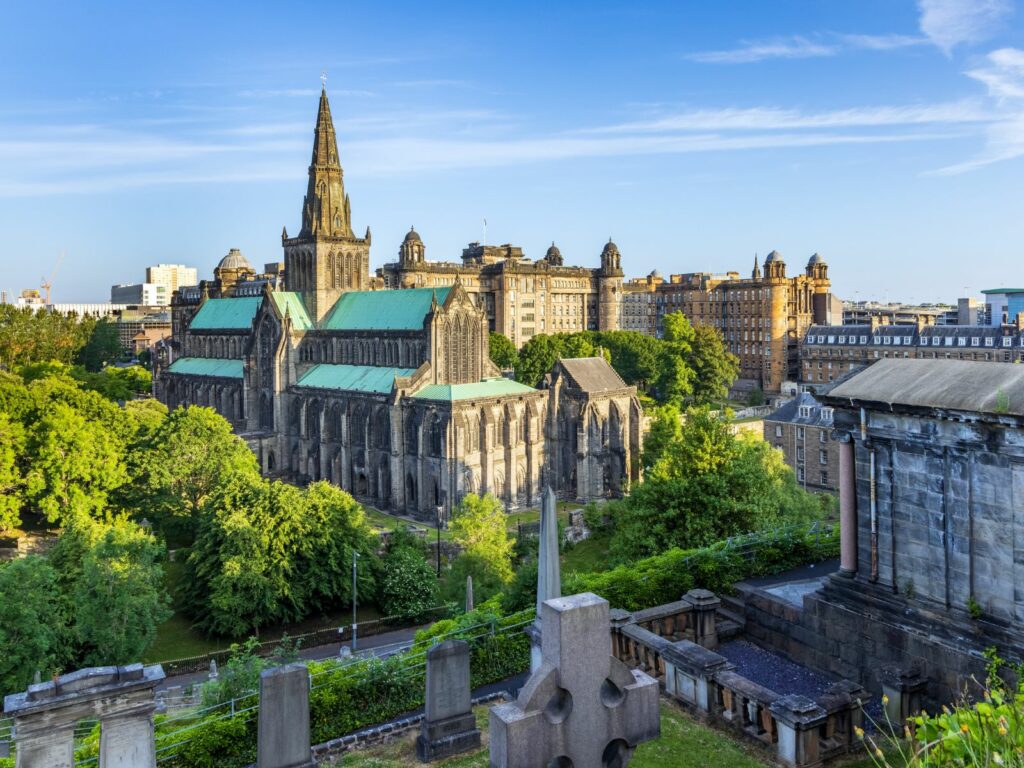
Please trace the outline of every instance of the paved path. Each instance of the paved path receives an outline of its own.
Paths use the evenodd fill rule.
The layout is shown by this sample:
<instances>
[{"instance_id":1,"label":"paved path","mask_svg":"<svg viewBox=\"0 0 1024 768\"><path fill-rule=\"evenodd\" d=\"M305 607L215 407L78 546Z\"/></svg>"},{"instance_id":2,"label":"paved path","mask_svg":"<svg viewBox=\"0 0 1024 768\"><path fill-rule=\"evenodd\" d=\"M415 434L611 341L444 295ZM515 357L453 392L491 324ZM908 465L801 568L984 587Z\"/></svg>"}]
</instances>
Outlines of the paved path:
<instances>
[{"instance_id":1,"label":"paved path","mask_svg":"<svg viewBox=\"0 0 1024 768\"><path fill-rule=\"evenodd\" d=\"M358 639L358 650L380 649L389 646L395 646L382 655L389 655L410 645L417 631L429 625L402 629L370 636L364 639ZM349 643L334 643L300 650L299 659L311 661L337 657L342 646ZM195 685L208 680L208 671L168 677L156 690L160 691L171 687Z\"/></svg>"}]
</instances>

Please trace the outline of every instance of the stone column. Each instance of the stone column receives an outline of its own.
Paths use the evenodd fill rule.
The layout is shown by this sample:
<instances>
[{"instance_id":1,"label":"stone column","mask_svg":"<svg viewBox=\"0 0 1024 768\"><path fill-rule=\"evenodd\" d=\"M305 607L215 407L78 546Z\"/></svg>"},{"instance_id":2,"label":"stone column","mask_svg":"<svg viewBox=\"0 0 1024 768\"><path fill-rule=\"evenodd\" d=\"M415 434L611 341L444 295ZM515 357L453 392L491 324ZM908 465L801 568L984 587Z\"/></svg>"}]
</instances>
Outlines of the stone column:
<instances>
[{"instance_id":1,"label":"stone column","mask_svg":"<svg viewBox=\"0 0 1024 768\"><path fill-rule=\"evenodd\" d=\"M851 578L857 571L857 520L856 497L856 475L853 439L849 434L840 438L839 449L840 476L839 480L840 500L840 522L841 556L840 573Z\"/></svg>"},{"instance_id":2,"label":"stone column","mask_svg":"<svg viewBox=\"0 0 1024 768\"><path fill-rule=\"evenodd\" d=\"M665 665L666 693L695 708L697 716L702 720L706 720L718 710L713 687L713 679L717 673L733 670L734 666L724 657L687 640L683 640L669 645L662 653Z\"/></svg>"},{"instance_id":3,"label":"stone column","mask_svg":"<svg viewBox=\"0 0 1024 768\"><path fill-rule=\"evenodd\" d=\"M311 768L315 765L312 759L310 744L309 705L309 692L310 680L308 670L303 664L289 664L260 672L260 701L258 717L258 768Z\"/></svg>"},{"instance_id":4,"label":"stone column","mask_svg":"<svg viewBox=\"0 0 1024 768\"><path fill-rule=\"evenodd\" d=\"M75 723L86 718L98 718L101 725L99 767L130 766L134 768L152 768L156 767L153 715L155 708L154 689L165 677L159 664L144 668L140 663L128 666L88 668L67 674L50 681L31 685L26 692L7 696L4 701L5 714L14 718L17 747L16 765L20 768L71 768L74 764L73 744Z\"/></svg>"},{"instance_id":5,"label":"stone column","mask_svg":"<svg viewBox=\"0 0 1024 768\"><path fill-rule=\"evenodd\" d=\"M691 614L694 631L694 642L699 645L712 650L716 648L718 644L716 625L716 612L721 602L714 593L704 589L693 589L683 596L683 600L692 606Z\"/></svg>"},{"instance_id":6,"label":"stone column","mask_svg":"<svg viewBox=\"0 0 1024 768\"><path fill-rule=\"evenodd\" d=\"M885 705L885 715L898 733L909 717L918 713L921 709L922 697L927 687L927 679L922 673L919 667L912 665L908 667L891 666L883 668L881 676L882 692L888 699Z\"/></svg>"},{"instance_id":7,"label":"stone column","mask_svg":"<svg viewBox=\"0 0 1024 768\"><path fill-rule=\"evenodd\" d=\"M808 698L800 695L787 695L773 702L769 708L776 721L778 733L776 748L777 761L788 768L808 768L821 765L819 729L827 717L825 710Z\"/></svg>"}]
</instances>

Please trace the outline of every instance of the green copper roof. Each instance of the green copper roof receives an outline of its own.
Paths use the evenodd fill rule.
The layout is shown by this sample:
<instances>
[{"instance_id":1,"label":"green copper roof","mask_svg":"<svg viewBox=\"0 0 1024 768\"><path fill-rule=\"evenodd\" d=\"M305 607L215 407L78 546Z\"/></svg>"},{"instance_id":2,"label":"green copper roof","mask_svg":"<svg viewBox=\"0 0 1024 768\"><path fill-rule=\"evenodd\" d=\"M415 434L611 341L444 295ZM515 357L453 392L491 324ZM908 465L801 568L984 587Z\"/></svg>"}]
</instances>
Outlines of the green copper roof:
<instances>
[{"instance_id":1,"label":"green copper roof","mask_svg":"<svg viewBox=\"0 0 1024 768\"><path fill-rule=\"evenodd\" d=\"M1000 288L996 289L981 290L981 293L986 295L993 294L1013 294L1024 293L1024 288Z\"/></svg>"},{"instance_id":2,"label":"green copper roof","mask_svg":"<svg viewBox=\"0 0 1024 768\"><path fill-rule=\"evenodd\" d=\"M270 294L275 305L282 316L288 314L295 329L304 331L312 329L314 326L304 305L300 294L295 292L274 291Z\"/></svg>"},{"instance_id":3,"label":"green copper roof","mask_svg":"<svg viewBox=\"0 0 1024 768\"><path fill-rule=\"evenodd\" d=\"M326 389L364 392L386 394L390 392L395 378L399 376L405 377L413 374L415 369L354 365L319 364L314 366L299 379L298 386Z\"/></svg>"},{"instance_id":4,"label":"green copper roof","mask_svg":"<svg viewBox=\"0 0 1024 768\"><path fill-rule=\"evenodd\" d=\"M330 312L321 328L328 330L414 330L422 328L424 319L431 307L432 297L436 294L438 304L445 302L451 287L349 292L343 294Z\"/></svg>"},{"instance_id":5,"label":"green copper roof","mask_svg":"<svg viewBox=\"0 0 1024 768\"><path fill-rule=\"evenodd\" d=\"M241 379L243 375L243 360L185 357L176 359L169 367L168 372L177 374Z\"/></svg>"},{"instance_id":6,"label":"green copper roof","mask_svg":"<svg viewBox=\"0 0 1024 768\"><path fill-rule=\"evenodd\" d=\"M191 330L246 330L251 328L253 320L262 301L262 296L252 297L209 299L202 305L189 326Z\"/></svg>"},{"instance_id":7,"label":"green copper roof","mask_svg":"<svg viewBox=\"0 0 1024 768\"><path fill-rule=\"evenodd\" d=\"M454 401L516 395L536 392L536 390L526 385L507 378L493 378L474 383L453 385L443 384L429 385L415 393L413 397L421 399L444 401Z\"/></svg>"}]
</instances>

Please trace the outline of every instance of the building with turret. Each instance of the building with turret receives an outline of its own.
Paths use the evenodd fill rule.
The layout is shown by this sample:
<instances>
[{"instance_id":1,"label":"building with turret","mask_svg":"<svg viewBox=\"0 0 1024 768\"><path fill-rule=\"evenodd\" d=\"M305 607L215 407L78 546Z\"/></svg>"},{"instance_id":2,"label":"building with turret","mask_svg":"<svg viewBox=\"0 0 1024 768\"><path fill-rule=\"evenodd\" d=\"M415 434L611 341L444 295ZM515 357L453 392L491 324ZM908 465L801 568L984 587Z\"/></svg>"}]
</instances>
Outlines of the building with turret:
<instances>
[{"instance_id":1,"label":"building with turret","mask_svg":"<svg viewBox=\"0 0 1024 768\"><path fill-rule=\"evenodd\" d=\"M682 311L693 324L708 325L719 330L728 349L739 358L740 368L738 389L758 387L769 393L778 393L784 381L797 381L799 373L799 344L810 325L832 323L832 304L827 263L818 253L809 259L803 274L787 276L785 263L778 251L771 251L764 261L763 268L756 258L749 278L743 279L737 271L719 275L705 273L675 274L657 287L656 309L658 334L662 333L664 314Z\"/></svg>"},{"instance_id":2,"label":"building with turret","mask_svg":"<svg viewBox=\"0 0 1024 768\"><path fill-rule=\"evenodd\" d=\"M553 242L541 259L529 260L520 248L509 244L493 246L472 242L463 251L460 261L427 261L425 244L415 229L411 229L400 247L398 261L386 264L378 270L378 275L387 288L422 288L451 286L457 276L466 291L487 316L489 329L503 334L520 347L534 335L593 330L619 330L623 275L619 249L610 239L601 252L599 268L567 266L559 249Z\"/></svg>"},{"instance_id":3,"label":"building with turret","mask_svg":"<svg viewBox=\"0 0 1024 768\"><path fill-rule=\"evenodd\" d=\"M489 329L498 328L520 343L534 333L607 327L618 321L622 274L617 247L607 244L599 271L564 268L554 246L540 262L528 262L517 247L470 244L460 265L427 265L422 238L411 230L400 247L400 269L384 269L380 278L369 276L370 231L355 237L326 91L321 94L298 236L281 235L285 261L258 272L237 249L220 261L212 279L176 292L172 304L172 337L158 347L154 391L164 404L210 406L225 416L258 456L263 473L303 482L327 480L375 507L430 519L447 513L468 493L493 493L509 508L538 505L542 488L549 485L563 498L585 500L620 495L638 476L642 414L636 394L602 358L559 360L537 389L505 378L489 358Z\"/></svg>"}]
</instances>

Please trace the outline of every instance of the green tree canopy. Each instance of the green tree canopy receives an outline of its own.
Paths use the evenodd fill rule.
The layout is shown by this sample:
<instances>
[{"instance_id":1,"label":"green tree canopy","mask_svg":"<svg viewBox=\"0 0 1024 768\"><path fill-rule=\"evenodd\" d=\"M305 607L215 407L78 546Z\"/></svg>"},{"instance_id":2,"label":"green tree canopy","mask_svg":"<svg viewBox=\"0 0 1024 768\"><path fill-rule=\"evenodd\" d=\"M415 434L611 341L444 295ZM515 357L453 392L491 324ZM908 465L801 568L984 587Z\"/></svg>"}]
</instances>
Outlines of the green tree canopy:
<instances>
[{"instance_id":1,"label":"green tree canopy","mask_svg":"<svg viewBox=\"0 0 1024 768\"><path fill-rule=\"evenodd\" d=\"M258 478L258 464L256 458L241 439L234 434L230 424L213 409L191 406L176 409L157 428L151 437L146 480L152 505L158 516L167 515L187 517L194 521L200 508L209 495L226 480L242 474Z\"/></svg>"},{"instance_id":2,"label":"green tree canopy","mask_svg":"<svg viewBox=\"0 0 1024 768\"><path fill-rule=\"evenodd\" d=\"M384 615L397 616L417 621L438 604L438 585L434 569L426 560L422 552L415 548L405 547L398 547L391 550L383 557L377 581L377 602Z\"/></svg>"},{"instance_id":3,"label":"green tree canopy","mask_svg":"<svg viewBox=\"0 0 1024 768\"><path fill-rule=\"evenodd\" d=\"M464 596L466 575L473 575L475 598L483 601L513 578L512 553L515 541L508 536L506 515L500 501L491 494L480 497L475 494L467 494L454 511L450 527L452 541L463 549L453 564L450 581L453 591L450 597Z\"/></svg>"},{"instance_id":4,"label":"green tree canopy","mask_svg":"<svg viewBox=\"0 0 1024 768\"><path fill-rule=\"evenodd\" d=\"M77 359L89 372L98 372L108 364L124 357L124 351L119 338L117 323L107 318L102 318L94 323L84 345L78 352Z\"/></svg>"},{"instance_id":5,"label":"green tree canopy","mask_svg":"<svg viewBox=\"0 0 1024 768\"><path fill-rule=\"evenodd\" d=\"M671 547L687 548L706 545L717 540L782 522L809 519L822 509L815 498L798 487L791 469L783 461L780 453L766 443L748 436L735 436L724 419L704 409L690 409L678 434L669 438L643 481L636 487L618 518L611 546L612 553L621 562L659 553ZM662 432L670 433L667 411Z\"/></svg>"},{"instance_id":6,"label":"green tree canopy","mask_svg":"<svg viewBox=\"0 0 1024 768\"><path fill-rule=\"evenodd\" d=\"M44 557L34 555L0 564L0 695L23 690L30 684L36 671L47 677L63 665L65 658L60 628L61 616L55 573Z\"/></svg>"},{"instance_id":7,"label":"green tree canopy","mask_svg":"<svg viewBox=\"0 0 1024 768\"><path fill-rule=\"evenodd\" d=\"M106 508L109 493L126 481L127 474L122 456L123 446L103 425L89 420L80 412L62 402L54 402L29 429L26 452L31 458L31 465L26 476L26 497L52 522L64 523L79 514L100 515Z\"/></svg>"},{"instance_id":8,"label":"green tree canopy","mask_svg":"<svg viewBox=\"0 0 1024 768\"><path fill-rule=\"evenodd\" d=\"M495 332L490 332L489 339L490 358L501 370L513 370L519 365L519 357L515 346L511 340L503 334Z\"/></svg>"},{"instance_id":9,"label":"green tree canopy","mask_svg":"<svg viewBox=\"0 0 1024 768\"><path fill-rule=\"evenodd\" d=\"M51 312L44 309L18 308L9 304L0 304L0 367L12 370L18 366L52 360L67 364L71 363L92 333L96 320L89 318L80 321L77 316Z\"/></svg>"},{"instance_id":10,"label":"green tree canopy","mask_svg":"<svg viewBox=\"0 0 1024 768\"><path fill-rule=\"evenodd\" d=\"M670 405L666 405L655 409L648 433L644 438L642 454L642 466L645 473L651 470L662 458L670 447L679 439L681 431L681 415L678 408Z\"/></svg>"},{"instance_id":11,"label":"green tree canopy","mask_svg":"<svg viewBox=\"0 0 1024 768\"><path fill-rule=\"evenodd\" d=\"M19 464L19 457L23 456L25 438L23 428L19 422L11 420L4 412L0 410L0 533L17 527L21 521L20 515L23 502L24 479Z\"/></svg>"}]
</instances>

